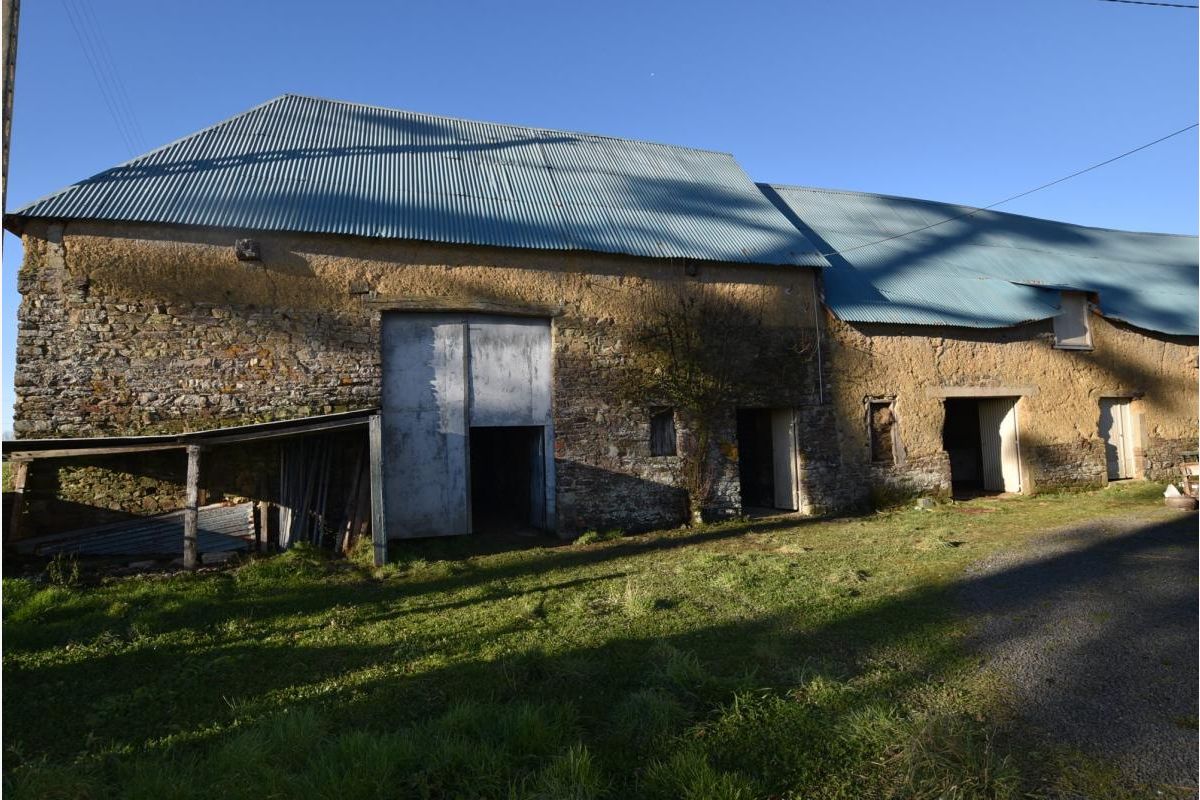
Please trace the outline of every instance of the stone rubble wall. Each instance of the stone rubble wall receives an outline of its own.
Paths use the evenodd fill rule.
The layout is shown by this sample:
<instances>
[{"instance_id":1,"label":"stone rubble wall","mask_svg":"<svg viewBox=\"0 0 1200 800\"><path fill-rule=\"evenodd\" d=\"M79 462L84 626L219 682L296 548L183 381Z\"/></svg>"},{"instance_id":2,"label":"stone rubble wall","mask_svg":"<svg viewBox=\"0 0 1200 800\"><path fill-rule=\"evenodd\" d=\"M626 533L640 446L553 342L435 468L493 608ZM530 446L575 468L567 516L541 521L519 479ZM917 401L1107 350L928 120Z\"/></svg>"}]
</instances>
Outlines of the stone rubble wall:
<instances>
[{"instance_id":1,"label":"stone rubble wall","mask_svg":"<svg viewBox=\"0 0 1200 800\"><path fill-rule=\"evenodd\" d=\"M815 342L813 269L677 262L585 253L553 253L317 236L197 230L156 226L82 222L64 226L32 222L25 233L17 352L15 430L23 438L179 432L378 406L380 384L380 317L394 307L545 308L552 317L555 448L560 532L570 533L594 527L649 528L681 522L685 511L678 458L649 455L649 408L662 403L631 391L629 367L648 297L700 288L761 317L761 328L747 333L745 364L729 408L714 420L717 478L706 504L714 517L740 512L733 406L774 407L821 405L814 352L790 361L773 356L780 343ZM162 485L137 475L118 489L109 464L63 466L55 480L65 500L91 499L128 513L155 513L178 501L178 481ZM834 415L828 410L813 415L810 438L824 449L812 467L814 508L838 508L837 467ZM238 262L232 243L248 236L261 242L261 262Z\"/></svg>"}]
</instances>

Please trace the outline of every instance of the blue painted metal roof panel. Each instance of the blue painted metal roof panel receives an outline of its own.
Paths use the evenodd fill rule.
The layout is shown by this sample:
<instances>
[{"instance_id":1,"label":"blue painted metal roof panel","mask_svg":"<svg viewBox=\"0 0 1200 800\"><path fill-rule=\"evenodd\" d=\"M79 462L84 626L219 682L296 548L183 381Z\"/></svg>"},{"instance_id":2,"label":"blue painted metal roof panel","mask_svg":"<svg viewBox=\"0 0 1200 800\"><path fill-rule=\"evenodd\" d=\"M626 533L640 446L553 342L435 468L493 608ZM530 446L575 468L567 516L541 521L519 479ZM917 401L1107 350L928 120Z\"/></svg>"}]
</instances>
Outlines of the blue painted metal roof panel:
<instances>
[{"instance_id":1,"label":"blue painted metal roof panel","mask_svg":"<svg viewBox=\"0 0 1200 800\"><path fill-rule=\"evenodd\" d=\"M815 247L768 201L730 155L638 141L446 118L336 101L285 95L18 209L12 217L111 220L337 234L509 247L590 251L732 262L827 266Z\"/></svg>"},{"instance_id":2,"label":"blue painted metal roof panel","mask_svg":"<svg viewBox=\"0 0 1200 800\"><path fill-rule=\"evenodd\" d=\"M760 185L763 191L824 254L832 266L822 271L827 304L838 317L847 321L975 327L1004 327L1054 316L1059 312L1059 291L1063 286L1098 293L1100 313L1142 328L1177 335L1197 336L1199 262L1196 237L1101 229L929 201L873 194L787 186ZM952 220L898 239L882 240L945 220Z\"/></svg>"}]
</instances>

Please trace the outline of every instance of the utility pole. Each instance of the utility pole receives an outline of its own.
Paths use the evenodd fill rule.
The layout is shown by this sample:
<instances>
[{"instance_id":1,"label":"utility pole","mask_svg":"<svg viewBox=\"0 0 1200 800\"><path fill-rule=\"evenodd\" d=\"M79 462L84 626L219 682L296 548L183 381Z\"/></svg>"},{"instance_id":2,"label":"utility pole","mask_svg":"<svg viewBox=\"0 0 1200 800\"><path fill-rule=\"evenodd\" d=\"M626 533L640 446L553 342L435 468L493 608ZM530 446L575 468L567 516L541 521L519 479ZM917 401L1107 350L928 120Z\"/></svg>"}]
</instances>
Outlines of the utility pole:
<instances>
[{"instance_id":1,"label":"utility pole","mask_svg":"<svg viewBox=\"0 0 1200 800\"><path fill-rule=\"evenodd\" d=\"M20 8L20 0L3 0L3 148L2 185L0 185L0 208L6 211L6 199L8 183L8 170L14 87Z\"/></svg>"}]
</instances>

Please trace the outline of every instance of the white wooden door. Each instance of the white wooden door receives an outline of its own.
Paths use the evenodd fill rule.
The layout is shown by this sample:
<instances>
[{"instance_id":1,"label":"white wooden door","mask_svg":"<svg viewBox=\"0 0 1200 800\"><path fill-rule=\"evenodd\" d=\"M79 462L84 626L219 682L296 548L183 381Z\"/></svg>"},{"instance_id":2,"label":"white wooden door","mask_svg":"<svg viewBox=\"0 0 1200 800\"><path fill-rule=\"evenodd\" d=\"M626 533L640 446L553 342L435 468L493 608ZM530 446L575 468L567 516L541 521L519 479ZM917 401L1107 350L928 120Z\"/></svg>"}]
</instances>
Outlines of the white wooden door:
<instances>
[{"instance_id":1,"label":"white wooden door","mask_svg":"<svg viewBox=\"0 0 1200 800\"><path fill-rule=\"evenodd\" d=\"M1016 398L995 398L978 401L978 408L983 476L983 488L988 491L1019 492L1021 488L1019 452L1017 438L1017 427Z\"/></svg>"},{"instance_id":2,"label":"white wooden door","mask_svg":"<svg viewBox=\"0 0 1200 800\"><path fill-rule=\"evenodd\" d=\"M796 511L800 509L800 499L795 414L793 409L772 409L771 414L773 471L774 479L774 504L777 509Z\"/></svg>"},{"instance_id":3,"label":"white wooden door","mask_svg":"<svg viewBox=\"0 0 1200 800\"><path fill-rule=\"evenodd\" d=\"M1128 399L1114 398L1102 398L1100 402L1099 432L1104 441L1108 480L1117 480L1133 477L1133 441L1131 423L1130 403Z\"/></svg>"}]
</instances>

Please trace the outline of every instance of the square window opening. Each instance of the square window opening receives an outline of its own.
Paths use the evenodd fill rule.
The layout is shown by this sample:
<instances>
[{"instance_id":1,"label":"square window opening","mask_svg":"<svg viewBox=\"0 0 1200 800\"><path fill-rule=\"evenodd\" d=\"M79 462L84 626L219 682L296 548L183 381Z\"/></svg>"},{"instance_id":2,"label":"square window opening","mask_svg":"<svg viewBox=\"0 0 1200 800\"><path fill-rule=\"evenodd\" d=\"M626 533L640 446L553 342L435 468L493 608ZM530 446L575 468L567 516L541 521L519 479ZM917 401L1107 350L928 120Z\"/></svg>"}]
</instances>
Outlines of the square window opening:
<instances>
[{"instance_id":1,"label":"square window opening","mask_svg":"<svg viewBox=\"0 0 1200 800\"><path fill-rule=\"evenodd\" d=\"M659 457L664 456L673 456L677 454L677 439L673 408L655 408L651 410L650 423L650 444L651 456Z\"/></svg>"}]
</instances>

